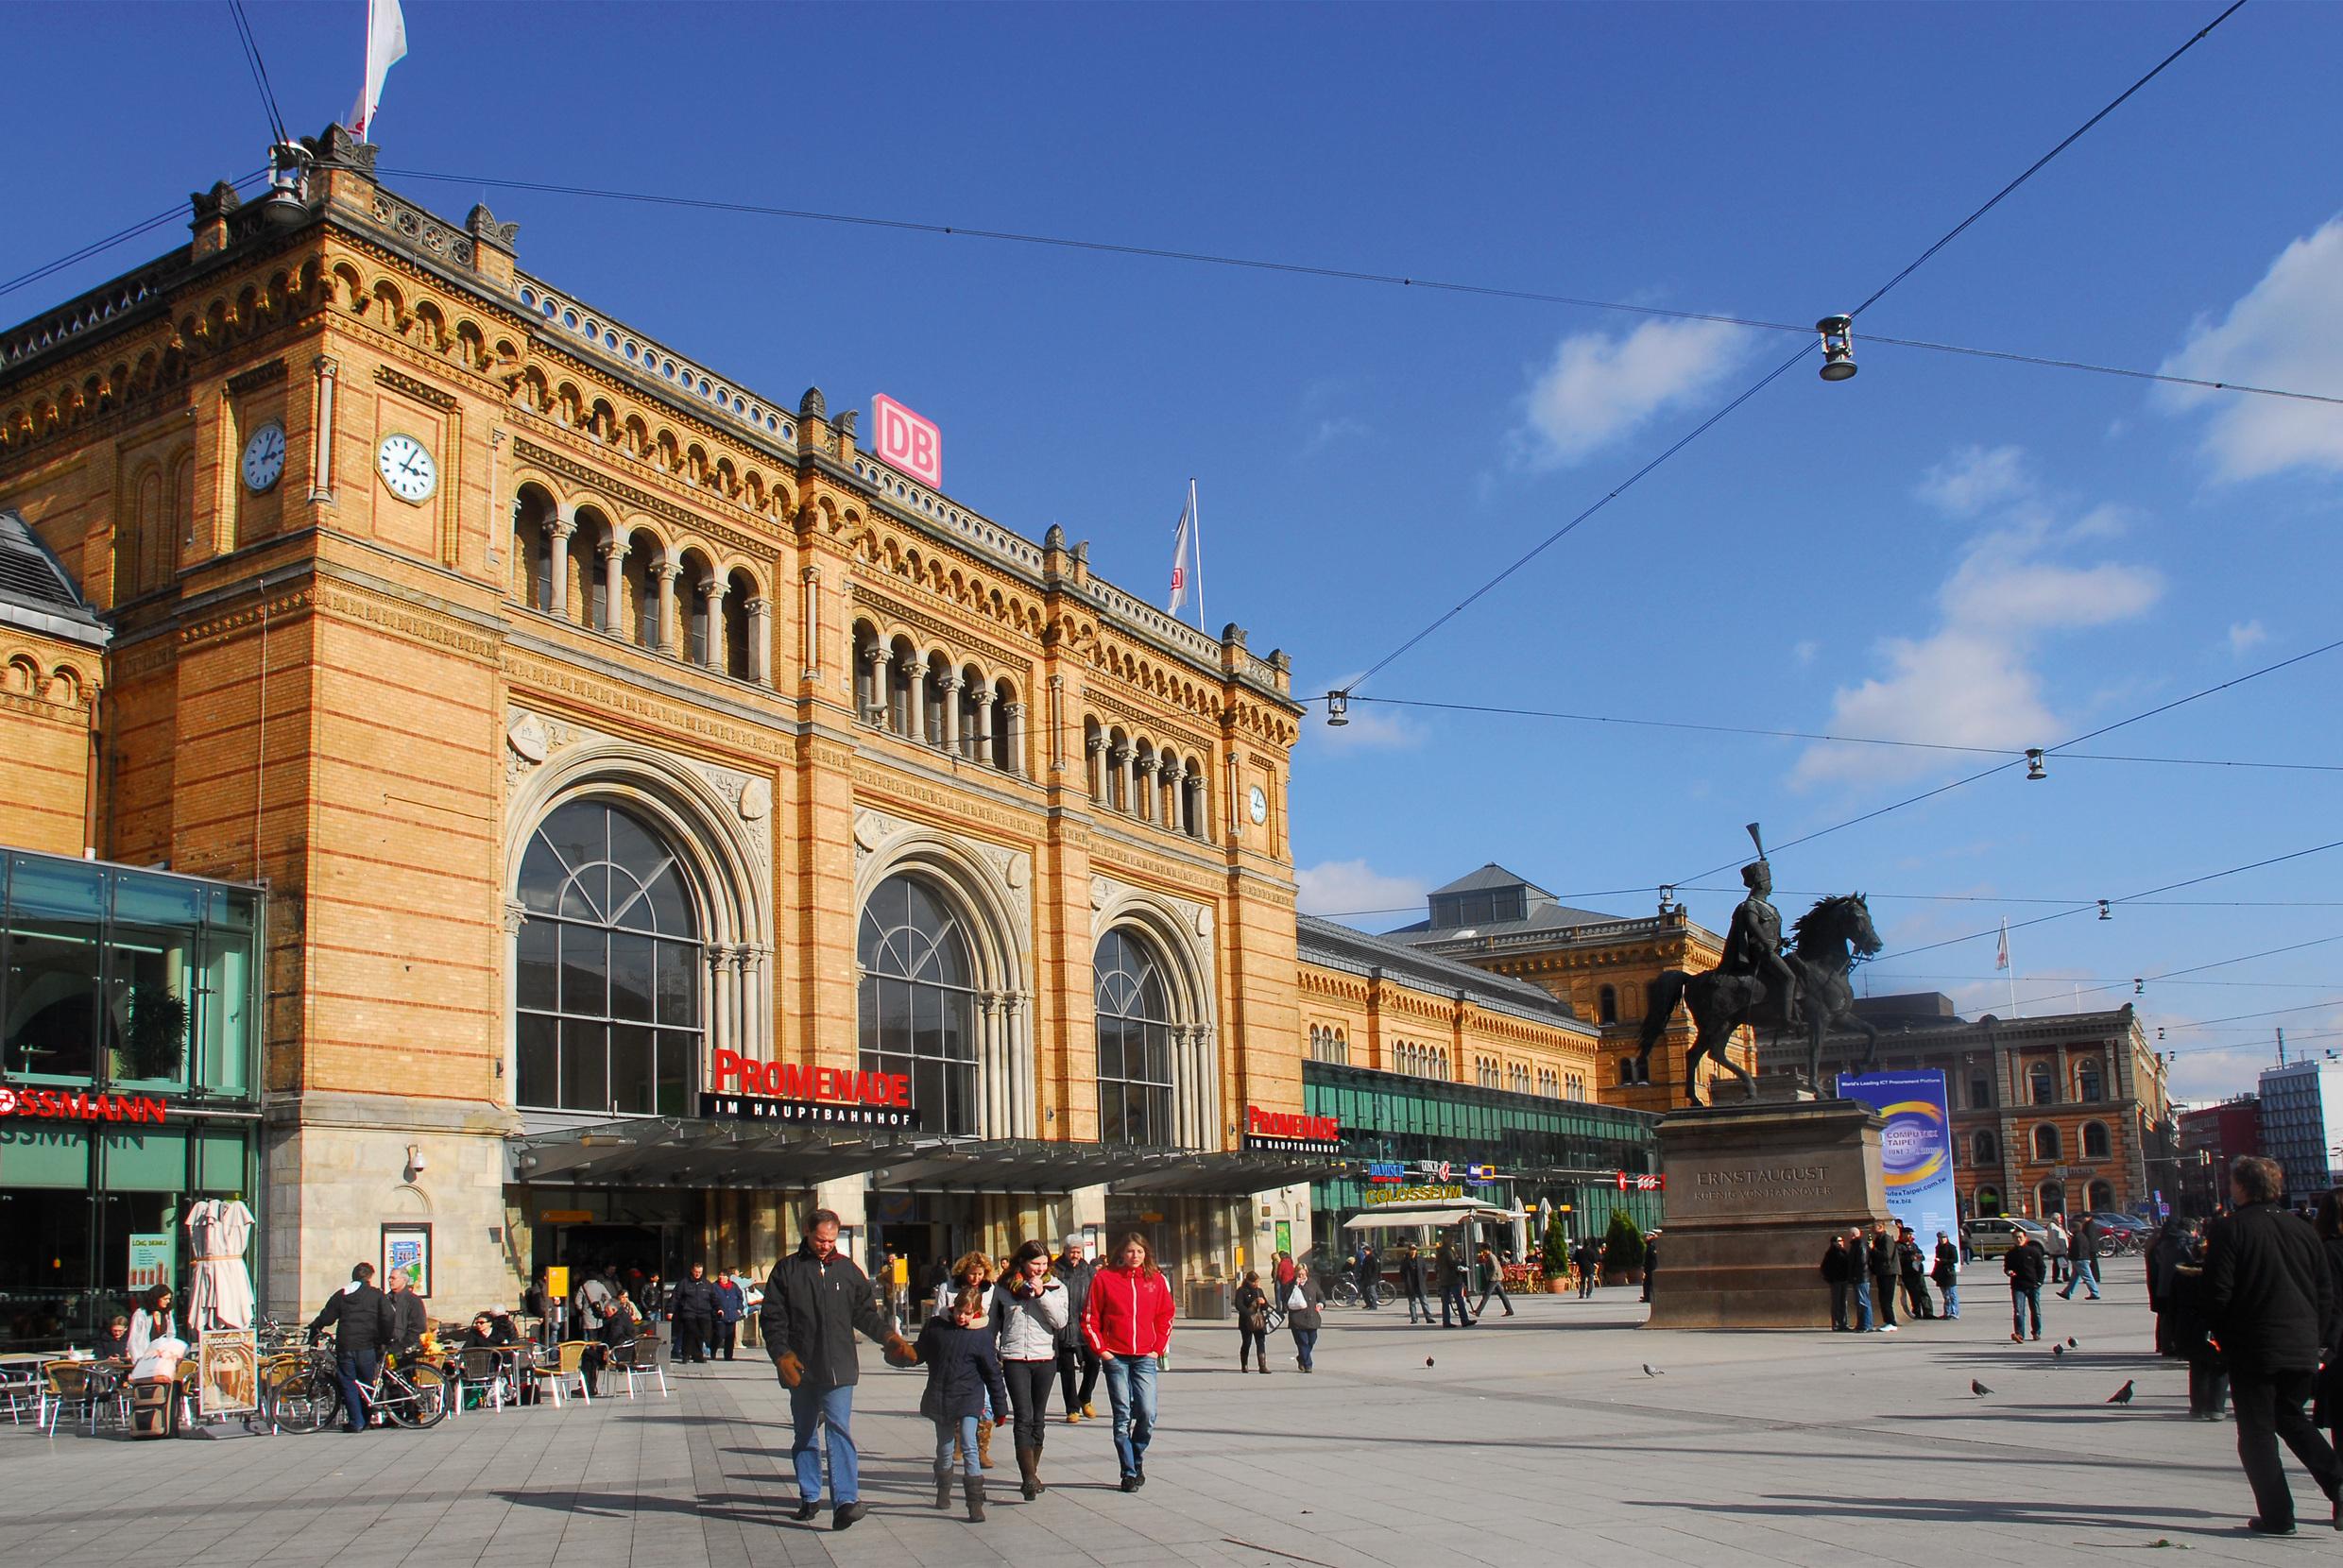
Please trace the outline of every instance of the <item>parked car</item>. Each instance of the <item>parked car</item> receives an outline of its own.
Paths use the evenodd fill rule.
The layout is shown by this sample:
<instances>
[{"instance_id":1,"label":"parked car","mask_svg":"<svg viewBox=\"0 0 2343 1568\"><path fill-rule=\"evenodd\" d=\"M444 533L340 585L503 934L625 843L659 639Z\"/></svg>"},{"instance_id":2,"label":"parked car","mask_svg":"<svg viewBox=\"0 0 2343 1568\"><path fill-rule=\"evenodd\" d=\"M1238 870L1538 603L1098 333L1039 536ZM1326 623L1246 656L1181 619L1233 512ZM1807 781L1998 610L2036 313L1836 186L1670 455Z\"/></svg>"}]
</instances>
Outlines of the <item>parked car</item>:
<instances>
[{"instance_id":1,"label":"parked car","mask_svg":"<svg viewBox=\"0 0 2343 1568\"><path fill-rule=\"evenodd\" d=\"M2036 1241L2047 1246L2048 1236L2045 1228L2033 1220L2017 1217L1995 1216L1974 1219L1965 1223L1964 1230L1973 1254L1979 1257L2000 1256L2015 1246L2021 1234L2029 1234Z\"/></svg>"},{"instance_id":2,"label":"parked car","mask_svg":"<svg viewBox=\"0 0 2343 1568\"><path fill-rule=\"evenodd\" d=\"M2102 1229L2112 1234L2119 1231L2130 1233L2135 1236L2145 1236L2156 1228L2150 1221L2130 1214L2112 1211L2092 1211L2089 1217L2099 1224Z\"/></svg>"}]
</instances>

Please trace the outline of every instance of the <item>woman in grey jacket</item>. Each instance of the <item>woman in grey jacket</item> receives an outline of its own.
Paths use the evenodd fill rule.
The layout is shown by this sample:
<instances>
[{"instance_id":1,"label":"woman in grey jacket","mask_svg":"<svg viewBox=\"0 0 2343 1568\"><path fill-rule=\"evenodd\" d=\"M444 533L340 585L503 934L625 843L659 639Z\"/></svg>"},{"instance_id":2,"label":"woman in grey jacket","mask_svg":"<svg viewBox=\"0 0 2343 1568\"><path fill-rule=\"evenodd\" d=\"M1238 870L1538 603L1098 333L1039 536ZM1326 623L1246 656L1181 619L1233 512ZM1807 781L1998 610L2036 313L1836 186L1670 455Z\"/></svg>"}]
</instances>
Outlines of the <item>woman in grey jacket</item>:
<instances>
[{"instance_id":1,"label":"woman in grey jacket","mask_svg":"<svg viewBox=\"0 0 2343 1568\"><path fill-rule=\"evenodd\" d=\"M1276 1287L1287 1292L1287 1323L1292 1333L1298 1368L1305 1373L1314 1372L1314 1351L1322 1324L1323 1295L1313 1270L1302 1270L1291 1285Z\"/></svg>"},{"instance_id":2,"label":"woman in grey jacket","mask_svg":"<svg viewBox=\"0 0 2343 1568\"><path fill-rule=\"evenodd\" d=\"M1028 1240L1014 1255L1007 1277L992 1292L990 1321L999 1339L999 1351L1015 1421L1015 1442L1023 1497L1030 1501L1046 1489L1038 1474L1047 1423L1047 1406L1056 1364L1056 1337L1069 1324L1070 1297L1065 1283L1053 1275L1047 1245Z\"/></svg>"}]
</instances>

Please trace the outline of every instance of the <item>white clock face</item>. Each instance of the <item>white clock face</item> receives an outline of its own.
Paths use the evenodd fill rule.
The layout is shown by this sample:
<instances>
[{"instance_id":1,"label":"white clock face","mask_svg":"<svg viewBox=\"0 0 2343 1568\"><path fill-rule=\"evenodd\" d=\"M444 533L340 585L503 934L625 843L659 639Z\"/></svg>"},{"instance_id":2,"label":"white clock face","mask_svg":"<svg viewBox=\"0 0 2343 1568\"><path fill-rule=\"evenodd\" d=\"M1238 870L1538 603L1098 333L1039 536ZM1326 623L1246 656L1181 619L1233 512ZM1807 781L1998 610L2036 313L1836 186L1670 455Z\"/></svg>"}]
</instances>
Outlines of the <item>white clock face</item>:
<instances>
[{"instance_id":1,"label":"white clock face","mask_svg":"<svg viewBox=\"0 0 2343 1568\"><path fill-rule=\"evenodd\" d=\"M1251 790L1249 800L1249 809L1251 819L1256 825L1265 824L1268 811L1268 800L1264 790L1257 786Z\"/></svg>"},{"instance_id":2,"label":"white clock face","mask_svg":"<svg viewBox=\"0 0 2343 1568\"><path fill-rule=\"evenodd\" d=\"M402 434L385 437L378 448L378 470L385 486L395 495L413 503L428 499L436 487L436 467L429 451L415 437Z\"/></svg>"},{"instance_id":3,"label":"white clock face","mask_svg":"<svg viewBox=\"0 0 2343 1568\"><path fill-rule=\"evenodd\" d=\"M282 423L271 420L255 430L244 447L240 468L243 483L254 493L265 492L277 483L282 472L286 452L286 438Z\"/></svg>"}]
</instances>

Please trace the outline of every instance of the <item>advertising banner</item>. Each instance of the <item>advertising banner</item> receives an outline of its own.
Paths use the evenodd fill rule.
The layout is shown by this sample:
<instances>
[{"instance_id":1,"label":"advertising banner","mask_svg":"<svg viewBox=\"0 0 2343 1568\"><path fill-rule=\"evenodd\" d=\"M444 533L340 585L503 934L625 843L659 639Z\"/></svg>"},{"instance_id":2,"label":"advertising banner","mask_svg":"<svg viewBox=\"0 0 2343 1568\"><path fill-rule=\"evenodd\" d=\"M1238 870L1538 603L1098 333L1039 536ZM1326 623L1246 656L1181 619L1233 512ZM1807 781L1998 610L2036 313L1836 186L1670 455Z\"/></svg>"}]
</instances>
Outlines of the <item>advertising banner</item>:
<instances>
[{"instance_id":1,"label":"advertising banner","mask_svg":"<svg viewBox=\"0 0 2343 1568\"><path fill-rule=\"evenodd\" d=\"M1946 1082L1941 1070L1840 1075L1837 1081L1838 1095L1866 1104L1883 1117L1882 1164L1890 1217L1911 1228L1924 1251L1932 1249L1939 1230L1958 1238L1958 1232Z\"/></svg>"},{"instance_id":2,"label":"advertising banner","mask_svg":"<svg viewBox=\"0 0 2343 1568\"><path fill-rule=\"evenodd\" d=\"M128 1237L128 1254L127 1286L131 1292L171 1283L175 1237L171 1232L156 1233L130 1233Z\"/></svg>"},{"instance_id":3,"label":"advertising banner","mask_svg":"<svg viewBox=\"0 0 2343 1568\"><path fill-rule=\"evenodd\" d=\"M253 1330L214 1329L202 1335L198 1344L197 1409L205 1418L251 1412L258 1408L258 1359Z\"/></svg>"}]
</instances>

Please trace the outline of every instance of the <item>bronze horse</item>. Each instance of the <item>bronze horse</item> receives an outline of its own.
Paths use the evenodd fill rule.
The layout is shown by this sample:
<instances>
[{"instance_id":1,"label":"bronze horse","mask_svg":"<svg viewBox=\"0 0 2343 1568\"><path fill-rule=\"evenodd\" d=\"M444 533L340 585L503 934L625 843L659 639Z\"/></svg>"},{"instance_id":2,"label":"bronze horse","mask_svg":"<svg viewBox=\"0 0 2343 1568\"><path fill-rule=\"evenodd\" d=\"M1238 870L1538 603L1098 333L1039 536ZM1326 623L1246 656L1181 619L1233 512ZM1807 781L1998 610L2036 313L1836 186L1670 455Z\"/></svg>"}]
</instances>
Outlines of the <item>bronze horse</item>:
<instances>
[{"instance_id":1,"label":"bronze horse","mask_svg":"<svg viewBox=\"0 0 2343 1568\"><path fill-rule=\"evenodd\" d=\"M1849 1028L1865 1035L1864 1071L1875 1065L1878 1031L1853 1012L1854 991L1848 978L1855 963L1876 954L1882 946L1861 893L1824 898L1794 922L1782 956L1799 974L1802 1020L1807 1042L1806 1087L1819 1087L1822 1038L1835 1025ZM1696 1039L1687 1053L1685 1081L1689 1103L1702 1104L1696 1069L1702 1060L1712 1061L1739 1080L1751 1098L1757 1096L1757 1081L1730 1059L1725 1049L1735 1030L1743 1025L1777 1035L1786 1031L1781 1000L1758 975L1667 970L1649 984L1637 1058L1639 1077L1647 1077L1650 1054L1673 1018L1680 999L1688 1006L1696 1026Z\"/></svg>"}]
</instances>

